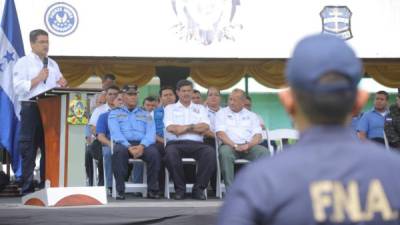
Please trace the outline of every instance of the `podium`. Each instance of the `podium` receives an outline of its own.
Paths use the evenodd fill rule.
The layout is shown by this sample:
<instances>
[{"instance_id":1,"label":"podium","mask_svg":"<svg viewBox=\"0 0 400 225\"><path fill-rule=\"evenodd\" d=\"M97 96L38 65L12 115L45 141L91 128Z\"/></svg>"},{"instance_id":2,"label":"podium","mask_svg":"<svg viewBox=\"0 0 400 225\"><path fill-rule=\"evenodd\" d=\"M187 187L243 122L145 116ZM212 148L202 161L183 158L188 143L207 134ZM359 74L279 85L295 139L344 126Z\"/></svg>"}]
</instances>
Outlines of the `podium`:
<instances>
[{"instance_id":1,"label":"podium","mask_svg":"<svg viewBox=\"0 0 400 225\"><path fill-rule=\"evenodd\" d=\"M79 94L98 93L100 89L84 89L62 88L55 88L41 95L37 100L41 116L44 131L45 151L45 177L47 185L45 189L27 195L21 198L24 205L49 206L95 205L107 203L106 191L104 187L84 187L84 183L78 184L79 186L72 187L69 183L70 177L81 175L80 173L72 172L75 174L69 174L70 167L74 166L73 159L69 159L70 151L76 151L75 155L80 154L84 157L85 152L84 145L78 148L70 146L71 143L78 142L84 140L83 133L76 135L79 140L69 140L71 136L75 136L69 131L74 127L67 123L70 102L75 95ZM83 163L77 167L85 168ZM84 168L80 171L84 174Z\"/></svg>"}]
</instances>

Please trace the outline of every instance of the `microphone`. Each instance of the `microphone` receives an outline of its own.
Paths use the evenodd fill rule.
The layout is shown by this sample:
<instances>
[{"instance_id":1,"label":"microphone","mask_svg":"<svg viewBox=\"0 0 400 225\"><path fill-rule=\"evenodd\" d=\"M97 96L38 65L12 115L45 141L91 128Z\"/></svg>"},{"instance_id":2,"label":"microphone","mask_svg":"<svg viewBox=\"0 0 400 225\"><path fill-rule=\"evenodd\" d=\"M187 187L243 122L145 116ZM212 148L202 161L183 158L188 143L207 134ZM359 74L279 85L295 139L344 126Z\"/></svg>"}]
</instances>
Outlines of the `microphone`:
<instances>
[{"instance_id":1,"label":"microphone","mask_svg":"<svg viewBox=\"0 0 400 225\"><path fill-rule=\"evenodd\" d=\"M46 69L48 66L48 59L46 56L43 60L43 69ZM45 84L46 84L47 78L43 81L44 83Z\"/></svg>"}]
</instances>

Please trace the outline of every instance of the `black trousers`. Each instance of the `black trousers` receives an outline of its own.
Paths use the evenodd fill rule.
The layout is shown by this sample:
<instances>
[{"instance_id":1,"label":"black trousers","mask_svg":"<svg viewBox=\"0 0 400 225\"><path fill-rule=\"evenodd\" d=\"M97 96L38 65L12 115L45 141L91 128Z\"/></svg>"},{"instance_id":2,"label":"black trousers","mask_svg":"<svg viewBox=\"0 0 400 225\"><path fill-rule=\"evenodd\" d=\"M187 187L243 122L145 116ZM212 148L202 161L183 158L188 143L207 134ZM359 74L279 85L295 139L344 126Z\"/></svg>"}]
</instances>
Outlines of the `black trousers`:
<instances>
[{"instance_id":1,"label":"black trousers","mask_svg":"<svg viewBox=\"0 0 400 225\"><path fill-rule=\"evenodd\" d=\"M196 178L196 182L193 187L193 191L201 191L207 187L211 177L215 171L216 165L216 157L215 150L208 145L200 142L192 141L172 141L168 142L166 146L165 153L164 161L169 171L174 182L175 189L176 193L185 193L186 189L186 185L184 175L182 159L188 157L196 159L198 167L197 168Z\"/></svg>"},{"instance_id":2,"label":"black trousers","mask_svg":"<svg viewBox=\"0 0 400 225\"><path fill-rule=\"evenodd\" d=\"M216 191L217 174L217 171L215 167L215 170L211 178L210 179L210 183L212 190ZM214 149L215 151L215 142L216 142L215 138L211 138L207 137L208 138L204 138L204 143L208 145Z\"/></svg>"},{"instance_id":3,"label":"black trousers","mask_svg":"<svg viewBox=\"0 0 400 225\"><path fill-rule=\"evenodd\" d=\"M35 161L38 147L41 151L40 168L41 182L43 183L45 180L45 157L44 134L42 122L40 115L40 111L36 102L27 101L23 101L21 104L21 124L19 140L19 149L22 159L22 185L21 190L22 194L28 193L34 191L33 180L33 173L35 165Z\"/></svg>"},{"instance_id":4,"label":"black trousers","mask_svg":"<svg viewBox=\"0 0 400 225\"><path fill-rule=\"evenodd\" d=\"M130 156L128 152L128 148L120 144L114 144L112 159L112 168L116 183L116 188L118 192L123 193L125 192L125 178L128 173L128 161ZM160 167L161 157L159 152L154 144L145 148L143 155L139 158L146 162L147 168L147 174L148 192L159 192L159 180L158 182ZM138 145L140 142L129 142L133 145Z\"/></svg>"},{"instance_id":5,"label":"black trousers","mask_svg":"<svg viewBox=\"0 0 400 225\"><path fill-rule=\"evenodd\" d=\"M165 151L164 144L158 142L154 144L157 149L159 153L161 158L160 163L159 180L159 188L161 192L164 192L165 182L165 164L163 158L164 160Z\"/></svg>"},{"instance_id":6,"label":"black trousers","mask_svg":"<svg viewBox=\"0 0 400 225\"><path fill-rule=\"evenodd\" d=\"M85 169L88 180L88 185L93 187L94 183L93 164L93 156L89 150L87 145L86 147L85 150ZM101 158L98 162L97 170L98 172L98 178L99 178L97 186L103 186L104 184L104 174L103 163L103 159Z\"/></svg>"}]
</instances>

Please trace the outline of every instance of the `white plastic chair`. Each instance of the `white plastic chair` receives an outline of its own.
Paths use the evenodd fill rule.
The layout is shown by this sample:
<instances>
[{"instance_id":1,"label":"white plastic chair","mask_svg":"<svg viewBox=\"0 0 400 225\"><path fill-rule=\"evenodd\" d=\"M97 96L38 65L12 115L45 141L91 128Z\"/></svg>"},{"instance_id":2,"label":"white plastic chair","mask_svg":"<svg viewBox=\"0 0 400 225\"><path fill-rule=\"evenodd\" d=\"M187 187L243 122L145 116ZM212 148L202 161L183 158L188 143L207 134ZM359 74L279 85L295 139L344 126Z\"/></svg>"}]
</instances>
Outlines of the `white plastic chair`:
<instances>
[{"instance_id":1,"label":"white plastic chair","mask_svg":"<svg viewBox=\"0 0 400 225\"><path fill-rule=\"evenodd\" d=\"M222 181L221 171L219 157L219 150L220 142L217 137L215 138L216 142L215 144L217 163L217 167L216 186L216 197L222 199L223 195L226 191L226 189L225 185ZM248 163L251 161L244 159L236 159L234 162L235 165L243 165Z\"/></svg>"},{"instance_id":2,"label":"white plastic chair","mask_svg":"<svg viewBox=\"0 0 400 225\"><path fill-rule=\"evenodd\" d=\"M143 173L143 183L139 183L125 182L125 193L131 193L138 192L142 193L143 198L144 197L147 197L147 188L148 190L147 181L147 169L146 164L143 160L139 159L132 159L130 158L127 162L133 164L133 162L143 162L144 166ZM116 198L117 193L116 192L116 184L114 174L113 172L112 191L112 197L115 198ZM111 139L111 154L113 154L114 143Z\"/></svg>"},{"instance_id":3,"label":"white plastic chair","mask_svg":"<svg viewBox=\"0 0 400 225\"><path fill-rule=\"evenodd\" d=\"M99 177L97 176L99 176L98 171L98 160L94 159L92 159L93 169L93 186L98 186Z\"/></svg>"},{"instance_id":4,"label":"white plastic chair","mask_svg":"<svg viewBox=\"0 0 400 225\"><path fill-rule=\"evenodd\" d=\"M164 192L164 196L166 199L170 199L170 194L171 192L175 192L174 184L171 182L170 183L169 172L166 166L165 169L165 179ZM182 163L185 164L189 164L196 165L196 175L197 173L197 161L193 158L182 158ZM186 193L188 193L192 192L193 186L195 184L186 184ZM166 129L164 129L164 150L167 142L165 137L166 131ZM207 188L205 188L204 193L207 199Z\"/></svg>"},{"instance_id":5,"label":"white plastic chair","mask_svg":"<svg viewBox=\"0 0 400 225\"><path fill-rule=\"evenodd\" d=\"M297 130L293 129L277 129L275 130L271 130L267 131L268 143L268 145L269 149L273 149L273 146L271 145L271 141L275 141L277 143L277 147L276 152L282 151L283 149L283 139L287 139L298 140L299 138L299 133Z\"/></svg>"}]
</instances>

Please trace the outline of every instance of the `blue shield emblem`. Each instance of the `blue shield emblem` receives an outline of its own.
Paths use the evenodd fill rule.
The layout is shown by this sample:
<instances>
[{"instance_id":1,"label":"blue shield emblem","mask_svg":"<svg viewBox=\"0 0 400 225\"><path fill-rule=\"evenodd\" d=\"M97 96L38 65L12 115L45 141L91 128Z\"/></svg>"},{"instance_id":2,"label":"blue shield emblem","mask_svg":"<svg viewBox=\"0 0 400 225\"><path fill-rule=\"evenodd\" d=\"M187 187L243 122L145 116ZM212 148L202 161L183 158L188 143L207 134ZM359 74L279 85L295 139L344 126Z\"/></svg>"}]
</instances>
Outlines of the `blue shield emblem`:
<instances>
[{"instance_id":1,"label":"blue shield emblem","mask_svg":"<svg viewBox=\"0 0 400 225\"><path fill-rule=\"evenodd\" d=\"M46 26L48 31L53 34L60 37L67 36L73 33L76 29L78 25L78 14L75 8L67 3L61 2L57 2L48 7L45 13L44 20Z\"/></svg>"},{"instance_id":2,"label":"blue shield emblem","mask_svg":"<svg viewBox=\"0 0 400 225\"><path fill-rule=\"evenodd\" d=\"M322 21L322 33L336 36L341 38L347 40L353 37L351 31L351 24L350 22L352 13L347 6L325 6L320 14Z\"/></svg>"}]
</instances>

